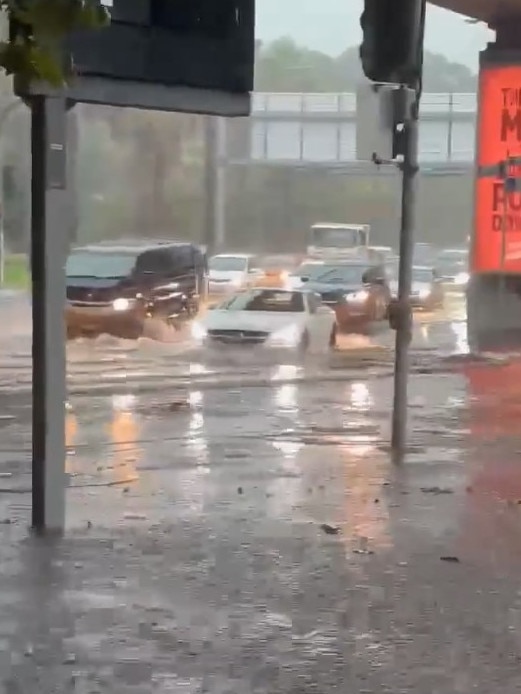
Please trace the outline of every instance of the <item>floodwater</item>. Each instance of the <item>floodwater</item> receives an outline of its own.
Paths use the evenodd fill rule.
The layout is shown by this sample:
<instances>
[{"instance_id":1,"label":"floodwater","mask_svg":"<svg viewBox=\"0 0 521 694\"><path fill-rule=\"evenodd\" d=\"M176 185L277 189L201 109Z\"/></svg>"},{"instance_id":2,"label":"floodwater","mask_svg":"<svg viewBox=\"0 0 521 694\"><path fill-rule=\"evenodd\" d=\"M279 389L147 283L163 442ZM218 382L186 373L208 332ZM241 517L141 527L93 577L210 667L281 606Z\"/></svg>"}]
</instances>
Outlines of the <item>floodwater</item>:
<instances>
[{"instance_id":1,"label":"floodwater","mask_svg":"<svg viewBox=\"0 0 521 694\"><path fill-rule=\"evenodd\" d=\"M148 339L124 340L105 335L93 339L78 339L67 344L67 373L70 392L92 392L96 389L109 392L114 388L133 390L140 388L152 390L178 383L212 382L219 386L225 381L242 382L261 379L268 381L277 374L280 366L280 356L252 356L241 350L228 352L223 356L203 355L192 342L189 325L182 331L165 333L163 342ZM26 296L13 294L0 298L0 318L4 327L0 337L0 393L31 389L31 328L30 305ZM293 378L306 378L317 379L331 377L330 369L373 367L390 368L394 335L385 323L374 328L370 337L360 335L340 336L338 353L332 357L308 358L301 368L293 371ZM449 297L444 314L427 314L418 316L413 343L416 361L423 361L431 356L440 357L466 350L466 337L462 295Z\"/></svg>"},{"instance_id":2,"label":"floodwater","mask_svg":"<svg viewBox=\"0 0 521 694\"><path fill-rule=\"evenodd\" d=\"M392 382L390 356L393 335L384 329L370 338L347 338L333 359L307 364L218 364L210 368L194 358L189 345L124 344L107 338L68 346L68 373L102 374L120 369L127 374L124 388L112 375L103 390L72 387L67 415L68 535L55 542L27 538L30 491L30 392L24 389L0 392L2 406L0 460L3 597L0 604L1 671L6 691L143 692L234 694L419 693L517 691L519 680L521 493L519 418L521 411L521 363L515 354L505 359L467 356L462 301L454 300L443 313L417 317L410 383L410 447L402 462L393 461L388 451ZM163 372L163 383L138 370ZM185 370L176 381L173 368Z\"/></svg>"}]
</instances>

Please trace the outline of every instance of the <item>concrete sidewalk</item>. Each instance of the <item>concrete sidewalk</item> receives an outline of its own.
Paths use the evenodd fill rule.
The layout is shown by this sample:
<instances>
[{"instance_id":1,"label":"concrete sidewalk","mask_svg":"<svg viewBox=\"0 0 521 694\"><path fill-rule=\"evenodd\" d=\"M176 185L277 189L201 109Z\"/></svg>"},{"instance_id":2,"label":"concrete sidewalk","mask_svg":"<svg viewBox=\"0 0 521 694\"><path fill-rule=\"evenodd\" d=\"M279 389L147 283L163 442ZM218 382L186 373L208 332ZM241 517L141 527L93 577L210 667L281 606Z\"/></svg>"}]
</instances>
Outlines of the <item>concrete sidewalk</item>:
<instances>
[{"instance_id":1,"label":"concrete sidewalk","mask_svg":"<svg viewBox=\"0 0 521 694\"><path fill-rule=\"evenodd\" d=\"M414 445L403 467L393 467L379 439L371 435L379 417L387 417L386 405L349 429L349 440L321 423L319 403L326 393L332 413L346 392L314 389L303 395L312 425L297 455L292 431L280 429L275 447L261 440L225 433L233 420L240 430L232 393L221 395L214 416L223 438L208 428L203 441L200 408L174 414L148 403L142 412L139 435L134 439L129 419L121 419L119 445L94 447L96 427L77 441L68 467L72 482L68 494L69 526L67 538L53 542L27 536L28 496L23 493L0 494L2 592L0 596L0 692L26 694L59 692L265 694L397 694L512 693L520 689L521 634L519 584L521 560L521 475L518 463L520 445L510 431L495 428L519 410L521 399L513 395L501 411L494 395L467 406L461 382L446 378L447 406L414 403ZM95 407L77 402L77 413Z\"/></svg>"}]
</instances>

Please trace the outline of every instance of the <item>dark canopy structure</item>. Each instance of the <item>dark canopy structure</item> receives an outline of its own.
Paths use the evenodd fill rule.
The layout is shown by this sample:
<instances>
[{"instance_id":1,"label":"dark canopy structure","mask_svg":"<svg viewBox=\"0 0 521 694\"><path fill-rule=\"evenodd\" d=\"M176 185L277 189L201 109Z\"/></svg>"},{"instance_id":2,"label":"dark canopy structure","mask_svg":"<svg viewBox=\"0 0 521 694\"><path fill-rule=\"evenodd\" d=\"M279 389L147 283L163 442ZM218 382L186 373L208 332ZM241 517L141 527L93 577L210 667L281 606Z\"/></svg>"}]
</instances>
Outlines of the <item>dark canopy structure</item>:
<instances>
[{"instance_id":1,"label":"dark canopy structure","mask_svg":"<svg viewBox=\"0 0 521 694\"><path fill-rule=\"evenodd\" d=\"M430 0L431 4L451 10L486 23L493 29L505 21L517 16L521 19L521 0Z\"/></svg>"}]
</instances>

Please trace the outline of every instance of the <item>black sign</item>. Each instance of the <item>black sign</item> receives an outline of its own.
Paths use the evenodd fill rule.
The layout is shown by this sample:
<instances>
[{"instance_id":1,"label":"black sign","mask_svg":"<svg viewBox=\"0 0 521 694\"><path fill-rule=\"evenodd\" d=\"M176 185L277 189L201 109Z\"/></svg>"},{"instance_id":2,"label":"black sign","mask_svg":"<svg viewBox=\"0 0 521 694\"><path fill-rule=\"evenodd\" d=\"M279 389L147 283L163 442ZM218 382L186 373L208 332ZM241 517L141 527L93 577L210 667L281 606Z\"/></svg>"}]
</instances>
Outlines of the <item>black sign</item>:
<instances>
[{"instance_id":1,"label":"black sign","mask_svg":"<svg viewBox=\"0 0 521 694\"><path fill-rule=\"evenodd\" d=\"M111 13L112 21L106 28L78 33L70 37L66 47L73 61L75 76L70 88L70 98L81 101L226 115L249 115L249 95L253 88L254 58L254 27L255 21L254 0L111 0L101 0Z\"/></svg>"}]
</instances>

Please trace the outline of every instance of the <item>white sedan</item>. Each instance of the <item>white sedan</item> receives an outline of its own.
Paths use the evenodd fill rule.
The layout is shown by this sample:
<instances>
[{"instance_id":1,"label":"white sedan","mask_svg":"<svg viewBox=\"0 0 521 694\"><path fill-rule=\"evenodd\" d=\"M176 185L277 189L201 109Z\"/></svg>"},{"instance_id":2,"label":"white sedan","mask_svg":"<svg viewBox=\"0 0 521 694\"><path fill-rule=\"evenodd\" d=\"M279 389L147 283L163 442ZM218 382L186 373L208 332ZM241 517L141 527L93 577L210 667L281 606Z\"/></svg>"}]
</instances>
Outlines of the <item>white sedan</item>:
<instances>
[{"instance_id":1,"label":"white sedan","mask_svg":"<svg viewBox=\"0 0 521 694\"><path fill-rule=\"evenodd\" d=\"M266 288L256 288L236 295L210 309L204 318L192 324L192 337L200 344L207 346L229 345L260 346L264 348L278 348L303 352L323 352L336 345L336 317L334 311L321 303L320 297L311 292Z\"/></svg>"}]
</instances>

